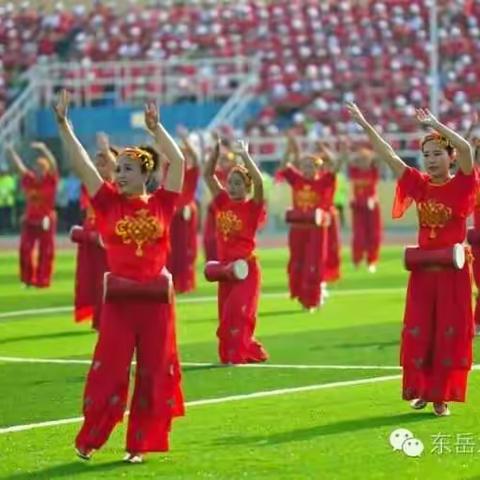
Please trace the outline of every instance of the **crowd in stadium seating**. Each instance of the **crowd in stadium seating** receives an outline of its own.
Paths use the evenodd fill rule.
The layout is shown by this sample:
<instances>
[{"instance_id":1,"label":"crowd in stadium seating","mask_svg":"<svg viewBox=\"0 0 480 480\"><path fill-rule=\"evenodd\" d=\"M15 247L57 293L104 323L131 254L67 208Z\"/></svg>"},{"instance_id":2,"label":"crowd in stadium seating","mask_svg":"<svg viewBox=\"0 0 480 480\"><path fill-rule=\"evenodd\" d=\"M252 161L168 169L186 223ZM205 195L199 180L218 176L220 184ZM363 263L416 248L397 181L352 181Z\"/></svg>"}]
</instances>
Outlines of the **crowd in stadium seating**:
<instances>
[{"instance_id":1,"label":"crowd in stadium seating","mask_svg":"<svg viewBox=\"0 0 480 480\"><path fill-rule=\"evenodd\" d=\"M166 59L176 56L198 57L205 56L231 57L237 55L257 56L261 63L260 92L268 94L269 102L254 126L260 130L268 128L279 115L296 113L298 123L308 117L321 132L345 132L352 128L343 102L354 98L367 109L373 120L389 131L411 131L416 125L412 118L413 108L428 103L429 43L429 0L376 0L352 1L280 0L269 2L262 0L239 0L232 2L190 0L183 2L164 1L140 6L133 2L123 13L116 6L98 1L90 10L79 4L69 11L58 4L53 11L43 12L27 2L0 6L0 113L22 87L21 72L43 57L69 59L84 62L123 59ZM441 116L458 125L468 117L474 104L480 102L480 0L438 0L441 68L441 83L445 94L441 102ZM223 72L211 72L220 82ZM198 73L191 70L183 72L186 76ZM100 73L92 68L93 75Z\"/></svg>"}]
</instances>

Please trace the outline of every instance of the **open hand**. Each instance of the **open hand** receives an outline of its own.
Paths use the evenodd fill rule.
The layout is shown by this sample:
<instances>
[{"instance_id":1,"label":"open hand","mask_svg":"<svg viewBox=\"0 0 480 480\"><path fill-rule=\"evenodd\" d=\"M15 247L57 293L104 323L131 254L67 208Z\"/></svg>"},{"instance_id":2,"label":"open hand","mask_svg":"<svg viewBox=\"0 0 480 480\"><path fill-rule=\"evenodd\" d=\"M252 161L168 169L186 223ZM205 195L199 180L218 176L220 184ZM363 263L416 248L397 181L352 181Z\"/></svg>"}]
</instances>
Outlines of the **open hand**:
<instances>
[{"instance_id":1,"label":"open hand","mask_svg":"<svg viewBox=\"0 0 480 480\"><path fill-rule=\"evenodd\" d=\"M145 104L144 112L145 118L145 123L149 131L154 131L156 127L159 122L159 113L155 102L151 101Z\"/></svg>"},{"instance_id":2,"label":"open hand","mask_svg":"<svg viewBox=\"0 0 480 480\"><path fill-rule=\"evenodd\" d=\"M53 109L58 123L62 123L66 121L68 117L68 106L70 102L70 94L66 89L62 89L57 99L57 102L53 105Z\"/></svg>"}]
</instances>

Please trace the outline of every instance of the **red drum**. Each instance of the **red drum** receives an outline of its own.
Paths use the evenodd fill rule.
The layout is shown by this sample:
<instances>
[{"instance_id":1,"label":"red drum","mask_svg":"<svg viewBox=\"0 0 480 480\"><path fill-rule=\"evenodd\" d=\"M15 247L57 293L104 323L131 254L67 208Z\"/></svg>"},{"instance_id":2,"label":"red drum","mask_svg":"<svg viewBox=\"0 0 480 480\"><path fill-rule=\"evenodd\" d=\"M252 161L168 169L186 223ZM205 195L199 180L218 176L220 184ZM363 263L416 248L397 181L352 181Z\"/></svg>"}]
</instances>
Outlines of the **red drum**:
<instances>
[{"instance_id":1,"label":"red drum","mask_svg":"<svg viewBox=\"0 0 480 480\"><path fill-rule=\"evenodd\" d=\"M405 250L404 260L405 268L410 271L426 269L433 267L449 267L460 270L465 264L465 247L460 244L456 244L451 247L431 250L422 249L418 247L407 247Z\"/></svg>"},{"instance_id":2,"label":"red drum","mask_svg":"<svg viewBox=\"0 0 480 480\"><path fill-rule=\"evenodd\" d=\"M70 231L69 235L70 239L73 243L93 243L98 245L103 246L100 235L97 231L93 230L86 229L81 226L73 226Z\"/></svg>"},{"instance_id":3,"label":"red drum","mask_svg":"<svg viewBox=\"0 0 480 480\"><path fill-rule=\"evenodd\" d=\"M228 263L222 263L218 261L210 261L205 264L204 273L206 279L211 282L220 281L235 281L244 280L248 275L249 270L247 261L241 259Z\"/></svg>"},{"instance_id":4,"label":"red drum","mask_svg":"<svg viewBox=\"0 0 480 480\"><path fill-rule=\"evenodd\" d=\"M467 234L467 240L470 245L475 246L480 245L480 229L479 229L472 227L468 229Z\"/></svg>"},{"instance_id":5,"label":"red drum","mask_svg":"<svg viewBox=\"0 0 480 480\"><path fill-rule=\"evenodd\" d=\"M110 272L106 272L104 276L104 301L119 301L131 299L137 299L155 301L162 303L172 303L174 294L173 282L171 274L167 272L163 272L156 279L146 282L140 282L115 275Z\"/></svg>"},{"instance_id":6,"label":"red drum","mask_svg":"<svg viewBox=\"0 0 480 480\"><path fill-rule=\"evenodd\" d=\"M293 209L287 209L285 216L285 222L292 224L300 224L320 226L325 219L325 213L319 208L308 212L304 212L299 210Z\"/></svg>"}]
</instances>

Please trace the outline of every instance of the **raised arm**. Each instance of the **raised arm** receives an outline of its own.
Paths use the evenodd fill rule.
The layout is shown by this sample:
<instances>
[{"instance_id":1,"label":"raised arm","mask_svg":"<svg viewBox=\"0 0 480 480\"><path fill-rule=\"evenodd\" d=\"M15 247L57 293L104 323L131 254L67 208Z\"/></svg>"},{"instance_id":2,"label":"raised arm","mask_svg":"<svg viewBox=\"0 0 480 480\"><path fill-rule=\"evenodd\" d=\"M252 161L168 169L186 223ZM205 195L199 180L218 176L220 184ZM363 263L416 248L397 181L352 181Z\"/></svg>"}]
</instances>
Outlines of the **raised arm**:
<instances>
[{"instance_id":1,"label":"raised arm","mask_svg":"<svg viewBox=\"0 0 480 480\"><path fill-rule=\"evenodd\" d=\"M406 169L406 165L400 157L396 153L389 143L383 139L375 129L365 118L358 106L352 102L348 102L346 105L352 118L364 131L367 135L375 151L378 155L380 159L388 165L396 177L401 177Z\"/></svg>"},{"instance_id":2,"label":"raised arm","mask_svg":"<svg viewBox=\"0 0 480 480\"><path fill-rule=\"evenodd\" d=\"M112 151L109 139L107 134L103 132L98 132L96 136L97 147L99 152L101 153L104 161L111 168L113 172L116 164L116 160L115 156Z\"/></svg>"},{"instance_id":3,"label":"raised arm","mask_svg":"<svg viewBox=\"0 0 480 480\"><path fill-rule=\"evenodd\" d=\"M183 127L179 127L177 130L178 135L182 142L186 156L186 161L189 160L187 165L187 169L190 168L198 168L199 164L199 155L194 147L190 141L189 136L189 132Z\"/></svg>"},{"instance_id":4,"label":"raised arm","mask_svg":"<svg viewBox=\"0 0 480 480\"><path fill-rule=\"evenodd\" d=\"M248 143L244 140L238 140L234 145L234 153L239 156L243 161L252 179L253 187L254 187L253 198L256 203L263 203L264 199L264 193L263 178L261 173L259 169L248 152Z\"/></svg>"},{"instance_id":5,"label":"raised arm","mask_svg":"<svg viewBox=\"0 0 480 480\"><path fill-rule=\"evenodd\" d=\"M468 129L466 133L465 134L464 138L470 142L471 142L472 138L473 131L478 127L479 123L479 116L477 111L475 111L473 115L472 120Z\"/></svg>"},{"instance_id":6,"label":"raised arm","mask_svg":"<svg viewBox=\"0 0 480 480\"><path fill-rule=\"evenodd\" d=\"M223 188L215 173L219 157L220 157L221 139L217 136L215 145L214 149L205 163L203 176L212 197L216 197L223 189Z\"/></svg>"},{"instance_id":7,"label":"raised arm","mask_svg":"<svg viewBox=\"0 0 480 480\"><path fill-rule=\"evenodd\" d=\"M65 148L75 173L86 187L88 193L91 197L95 195L103 184L103 181L85 149L76 136L68 117L69 93L64 88L60 93L57 103L53 106L61 140Z\"/></svg>"},{"instance_id":8,"label":"raised arm","mask_svg":"<svg viewBox=\"0 0 480 480\"><path fill-rule=\"evenodd\" d=\"M164 189L170 191L180 193L183 187L185 159L179 147L161 124L159 120L159 115L155 102L150 102L145 105L145 123L148 129L152 134L159 149L168 159L169 165L163 184Z\"/></svg>"},{"instance_id":9,"label":"raised arm","mask_svg":"<svg viewBox=\"0 0 480 480\"><path fill-rule=\"evenodd\" d=\"M8 151L8 155L10 158L10 160L18 174L22 176L28 173L29 171L16 151L12 144L8 144L6 148L7 153Z\"/></svg>"},{"instance_id":10,"label":"raised arm","mask_svg":"<svg viewBox=\"0 0 480 480\"><path fill-rule=\"evenodd\" d=\"M467 140L457 133L443 124L427 109L417 109L416 114L416 118L421 124L432 128L448 139L455 149L457 153L457 160L460 170L467 175L471 174L473 170L473 155L471 145Z\"/></svg>"},{"instance_id":11,"label":"raised arm","mask_svg":"<svg viewBox=\"0 0 480 480\"><path fill-rule=\"evenodd\" d=\"M48 162L51 170L57 173L58 169L57 163L55 157L51 151L44 142L32 142L31 145L32 148L38 150L44 155Z\"/></svg>"},{"instance_id":12,"label":"raised arm","mask_svg":"<svg viewBox=\"0 0 480 480\"><path fill-rule=\"evenodd\" d=\"M298 167L301 155L300 148L298 141L293 132L289 131L287 133L287 146L284 155L280 164L280 169L286 168L290 164L296 167Z\"/></svg>"},{"instance_id":13,"label":"raised arm","mask_svg":"<svg viewBox=\"0 0 480 480\"><path fill-rule=\"evenodd\" d=\"M339 172L342 168L347 159L346 152L343 150L338 152L334 150L329 145L324 142L319 141L316 144L317 149L322 158L327 162L328 168L329 171L335 174Z\"/></svg>"}]
</instances>

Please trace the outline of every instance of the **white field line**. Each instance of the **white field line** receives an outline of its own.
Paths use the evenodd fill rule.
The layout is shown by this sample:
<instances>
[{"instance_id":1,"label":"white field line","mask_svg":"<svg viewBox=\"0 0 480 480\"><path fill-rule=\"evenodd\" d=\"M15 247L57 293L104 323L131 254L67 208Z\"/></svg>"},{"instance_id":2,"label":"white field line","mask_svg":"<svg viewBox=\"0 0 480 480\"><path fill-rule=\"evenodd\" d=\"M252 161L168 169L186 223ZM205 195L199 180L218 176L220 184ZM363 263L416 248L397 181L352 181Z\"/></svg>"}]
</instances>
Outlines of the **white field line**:
<instances>
[{"instance_id":1,"label":"white field line","mask_svg":"<svg viewBox=\"0 0 480 480\"><path fill-rule=\"evenodd\" d=\"M43 315L47 314L73 312L73 306L61 306L59 307L52 307L33 309L20 310L0 313L0 319L32 315ZM394 288L353 289L337 290L329 291L330 297L375 294L387 294L405 292L405 288ZM177 305L200 303L207 303L217 301L217 296L200 296L199 297L183 298L181 297L176 300ZM288 298L288 294L285 292L269 292L261 294L261 298Z\"/></svg>"},{"instance_id":2,"label":"white field line","mask_svg":"<svg viewBox=\"0 0 480 480\"><path fill-rule=\"evenodd\" d=\"M370 384L399 379L401 375L391 375L389 376L375 377L363 379L319 384L297 387L263 391L253 393L193 401L185 403L187 407L191 407L216 404L220 404L234 401L251 400L261 398L292 394L297 393L350 386L366 384ZM68 424L80 423L84 417L74 417L70 418L8 427L0 429L0 435L4 434Z\"/></svg>"},{"instance_id":3,"label":"white field line","mask_svg":"<svg viewBox=\"0 0 480 480\"><path fill-rule=\"evenodd\" d=\"M207 362L182 362L182 367L209 367L228 368L254 368L259 369L263 368L276 369L298 369L302 370L315 369L352 370L400 370L401 366L369 365L350 365L300 364L268 364L270 363L254 364L226 365L217 363ZM9 356L0 356L0 362L11 363L27 363L50 364L78 364L89 365L93 362L88 359L67 359L45 358L11 357ZM133 364L137 363L134 360Z\"/></svg>"}]
</instances>

